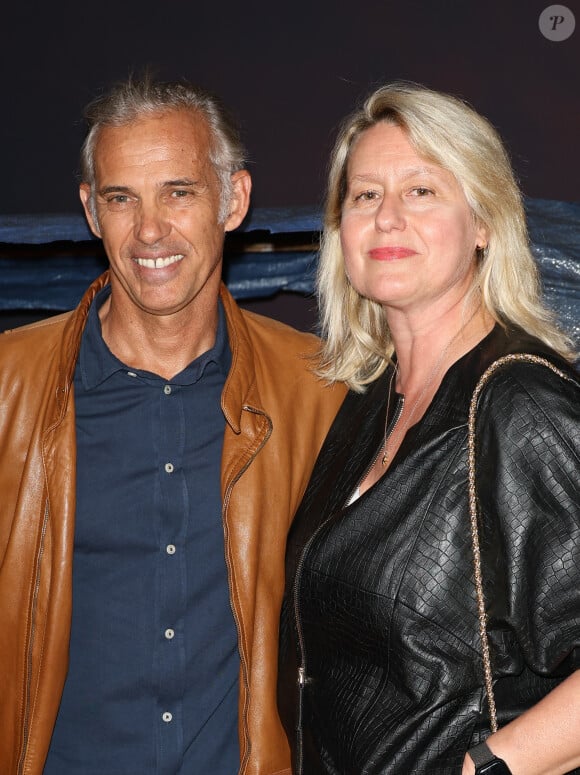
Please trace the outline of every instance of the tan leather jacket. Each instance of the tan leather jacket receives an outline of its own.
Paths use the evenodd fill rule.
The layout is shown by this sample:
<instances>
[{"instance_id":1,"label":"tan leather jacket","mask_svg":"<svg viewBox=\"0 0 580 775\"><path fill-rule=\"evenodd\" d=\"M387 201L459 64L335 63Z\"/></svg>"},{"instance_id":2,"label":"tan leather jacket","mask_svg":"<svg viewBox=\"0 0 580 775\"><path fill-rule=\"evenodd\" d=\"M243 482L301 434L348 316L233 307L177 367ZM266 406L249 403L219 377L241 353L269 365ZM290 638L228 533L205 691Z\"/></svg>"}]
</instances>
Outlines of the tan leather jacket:
<instances>
[{"instance_id":1,"label":"tan leather jacket","mask_svg":"<svg viewBox=\"0 0 580 775\"><path fill-rule=\"evenodd\" d=\"M72 381L89 304L108 279L106 274L94 282L75 311L0 336L0 774L5 775L41 775L66 675L71 612L71 577L75 507L75 420ZM341 388L325 388L310 372L302 356L315 350L316 340L281 324L240 310L225 288L221 288L233 363L221 397L226 423L221 476L225 549L241 659L239 731L242 775L271 775L290 772L288 745L276 710L276 678L279 609L284 587L283 560L287 529L305 488L314 460L344 393Z\"/></svg>"}]
</instances>

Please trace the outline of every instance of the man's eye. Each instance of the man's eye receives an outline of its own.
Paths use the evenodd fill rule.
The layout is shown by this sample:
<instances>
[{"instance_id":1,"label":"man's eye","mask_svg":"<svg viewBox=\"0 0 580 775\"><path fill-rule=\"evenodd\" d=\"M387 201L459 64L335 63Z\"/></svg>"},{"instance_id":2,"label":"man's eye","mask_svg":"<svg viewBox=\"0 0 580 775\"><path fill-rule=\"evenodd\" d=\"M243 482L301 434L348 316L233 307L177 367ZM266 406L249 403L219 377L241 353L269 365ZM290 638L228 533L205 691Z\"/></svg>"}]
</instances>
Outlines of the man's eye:
<instances>
[{"instance_id":1,"label":"man's eye","mask_svg":"<svg viewBox=\"0 0 580 775\"><path fill-rule=\"evenodd\" d=\"M191 192L187 190L176 190L171 193L173 198L180 199L186 198L190 196Z\"/></svg>"},{"instance_id":2,"label":"man's eye","mask_svg":"<svg viewBox=\"0 0 580 775\"><path fill-rule=\"evenodd\" d=\"M129 197L124 194L117 194L109 196L106 200L108 204L125 204L129 201Z\"/></svg>"}]
</instances>

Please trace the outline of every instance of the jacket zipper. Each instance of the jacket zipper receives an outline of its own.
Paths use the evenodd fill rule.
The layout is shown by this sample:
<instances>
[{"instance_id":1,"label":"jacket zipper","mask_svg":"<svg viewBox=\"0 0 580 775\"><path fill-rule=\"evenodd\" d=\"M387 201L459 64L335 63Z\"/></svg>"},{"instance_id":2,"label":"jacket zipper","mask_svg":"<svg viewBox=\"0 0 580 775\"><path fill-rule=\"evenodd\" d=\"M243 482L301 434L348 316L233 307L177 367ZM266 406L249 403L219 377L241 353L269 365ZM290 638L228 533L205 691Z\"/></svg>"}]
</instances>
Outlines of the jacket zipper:
<instances>
[{"instance_id":1,"label":"jacket zipper","mask_svg":"<svg viewBox=\"0 0 580 775\"><path fill-rule=\"evenodd\" d=\"M364 480L370 472L394 431L403 412L405 401L404 395L401 395L398 400L397 406L387 432L380 445L376 453L355 486L352 490L344 506L348 506L357 491Z\"/></svg>"},{"instance_id":2,"label":"jacket zipper","mask_svg":"<svg viewBox=\"0 0 580 775\"><path fill-rule=\"evenodd\" d=\"M229 534L227 525L226 516L233 488L255 459L270 437L272 432L272 421L265 413L245 404L242 409L265 418L269 425L267 433L261 443L252 456L238 472L226 491L222 508L225 539L225 544L229 546ZM251 752L251 744L247 719L247 715L249 700L249 684L247 662L241 648L238 648L245 691L245 699L242 717L243 726L246 740L246 752L240 764L240 775L244 772ZM231 609L237 631L238 643L242 643L240 620L233 603L231 579L232 575L232 569L228 551L224 551L228 573L228 584Z\"/></svg>"},{"instance_id":3,"label":"jacket zipper","mask_svg":"<svg viewBox=\"0 0 580 775\"><path fill-rule=\"evenodd\" d=\"M47 498L45 505L44 515L41 533L41 539L35 567L35 579L31 610L31 621L27 655L26 660L26 674L24 708L23 730L22 749L17 768L17 775L23 775L27 748L30 732L30 702L32 675L33 652L36 624L36 620L41 571L41 566L44 550L44 543L47 529L49 514L49 503Z\"/></svg>"},{"instance_id":4,"label":"jacket zipper","mask_svg":"<svg viewBox=\"0 0 580 775\"><path fill-rule=\"evenodd\" d=\"M302 571L309 548L318 534L332 518L331 514L317 529L311 536L304 547L297 565L293 589L293 605L300 657L300 664L297 675L298 695L298 704L296 736L296 765L295 775L303 775L303 704L305 687L313 680L308 677L306 654L303 633L301 625L300 610L298 594ZM404 407L404 396L400 396L386 435L374 456L348 497L344 505L345 508L374 465L378 457L395 429Z\"/></svg>"},{"instance_id":5,"label":"jacket zipper","mask_svg":"<svg viewBox=\"0 0 580 775\"><path fill-rule=\"evenodd\" d=\"M305 687L310 681L307 674L307 666L303 635L301 624L298 590L300 584L302 571L308 549L320 531L328 521L329 517L317 529L306 543L301 554L296 570L293 591L294 614L300 655L300 664L298 668L297 683L298 688L296 734L296 750L295 775L303 775L303 711L304 691Z\"/></svg>"}]
</instances>

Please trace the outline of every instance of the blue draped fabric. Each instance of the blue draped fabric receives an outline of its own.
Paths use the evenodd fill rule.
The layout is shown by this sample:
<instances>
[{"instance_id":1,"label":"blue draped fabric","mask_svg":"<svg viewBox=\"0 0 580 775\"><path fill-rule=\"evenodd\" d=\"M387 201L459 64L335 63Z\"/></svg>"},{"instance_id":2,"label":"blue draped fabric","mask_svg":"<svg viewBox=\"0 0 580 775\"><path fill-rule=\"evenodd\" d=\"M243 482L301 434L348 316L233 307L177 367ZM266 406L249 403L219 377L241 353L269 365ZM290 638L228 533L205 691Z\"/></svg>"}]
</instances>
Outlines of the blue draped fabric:
<instances>
[{"instance_id":1,"label":"blue draped fabric","mask_svg":"<svg viewBox=\"0 0 580 775\"><path fill-rule=\"evenodd\" d=\"M91 234L82 214L64 215L34 215L0 216L0 310L36 310L61 311L75 307L87 285L107 266L99 243ZM314 246L321 226L320 214L314 207L254 209L235 236L224 265L224 278L234 296L239 299L267 297L283 290L308 294L312 292L317 256ZM580 204L538 199L527 199L526 210L533 252L542 276L547 304L555 310L564 327L580 345Z\"/></svg>"}]
</instances>

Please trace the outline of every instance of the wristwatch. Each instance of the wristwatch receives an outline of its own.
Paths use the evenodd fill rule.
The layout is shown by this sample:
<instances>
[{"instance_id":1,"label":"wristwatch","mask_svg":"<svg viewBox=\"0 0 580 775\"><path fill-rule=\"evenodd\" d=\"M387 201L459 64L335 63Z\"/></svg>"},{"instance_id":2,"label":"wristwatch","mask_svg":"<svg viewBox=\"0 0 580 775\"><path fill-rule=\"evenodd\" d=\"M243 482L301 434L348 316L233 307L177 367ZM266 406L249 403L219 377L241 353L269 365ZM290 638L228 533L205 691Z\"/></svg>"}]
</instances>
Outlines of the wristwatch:
<instances>
[{"instance_id":1,"label":"wristwatch","mask_svg":"<svg viewBox=\"0 0 580 775\"><path fill-rule=\"evenodd\" d=\"M486 743L483 742L468 751L469 755L475 764L475 775L512 775L511 771L505 761L495 756Z\"/></svg>"}]
</instances>

